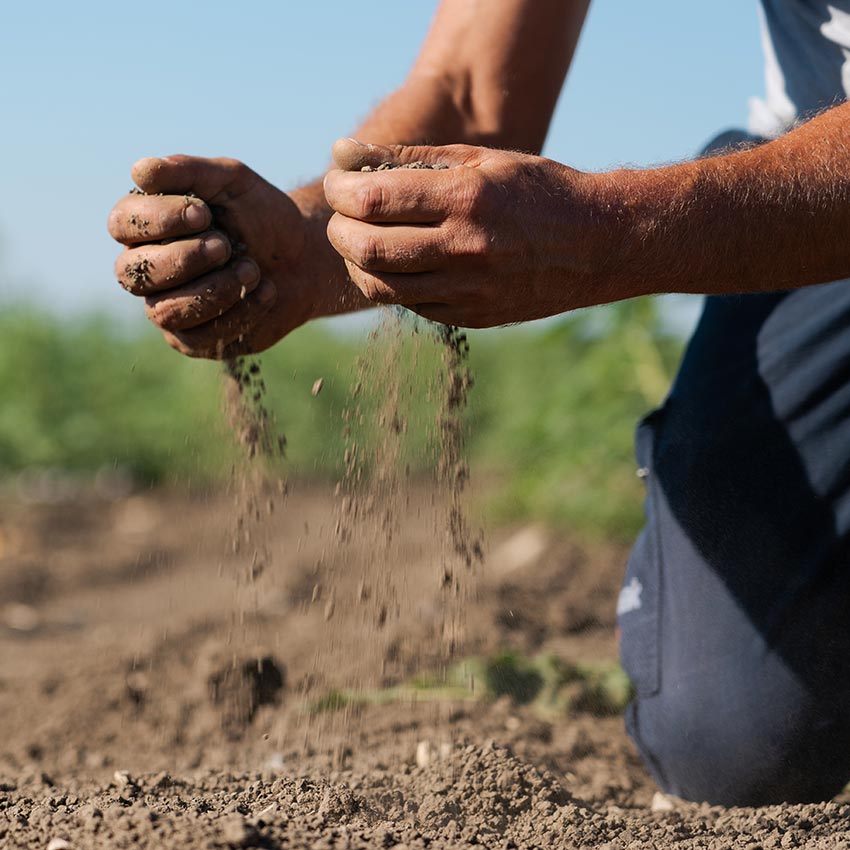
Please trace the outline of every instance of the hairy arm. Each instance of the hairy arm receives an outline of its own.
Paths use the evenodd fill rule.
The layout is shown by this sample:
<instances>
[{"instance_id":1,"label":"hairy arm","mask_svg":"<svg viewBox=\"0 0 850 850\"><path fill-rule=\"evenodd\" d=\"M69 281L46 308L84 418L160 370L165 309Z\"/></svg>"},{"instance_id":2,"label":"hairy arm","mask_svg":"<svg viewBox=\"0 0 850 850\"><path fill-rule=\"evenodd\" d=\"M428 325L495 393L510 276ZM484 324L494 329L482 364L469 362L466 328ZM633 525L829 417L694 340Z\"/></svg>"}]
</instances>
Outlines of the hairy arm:
<instances>
[{"instance_id":1,"label":"hairy arm","mask_svg":"<svg viewBox=\"0 0 850 850\"><path fill-rule=\"evenodd\" d=\"M850 277L850 104L841 105L824 113L777 140L750 149L664 168L641 171L616 171L595 177L600 220L617 248L604 268L614 292L628 294L675 292L715 294L753 292L790 289Z\"/></svg>"}]
</instances>

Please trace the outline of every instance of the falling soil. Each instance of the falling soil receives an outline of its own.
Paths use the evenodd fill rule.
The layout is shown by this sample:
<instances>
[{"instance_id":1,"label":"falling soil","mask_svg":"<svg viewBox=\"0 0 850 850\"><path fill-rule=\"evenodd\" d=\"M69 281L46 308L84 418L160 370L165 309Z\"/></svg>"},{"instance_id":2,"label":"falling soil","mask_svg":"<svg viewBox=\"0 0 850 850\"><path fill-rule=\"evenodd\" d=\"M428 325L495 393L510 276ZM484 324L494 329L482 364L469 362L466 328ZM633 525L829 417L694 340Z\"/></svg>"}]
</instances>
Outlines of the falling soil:
<instances>
[{"instance_id":1,"label":"falling soil","mask_svg":"<svg viewBox=\"0 0 850 850\"><path fill-rule=\"evenodd\" d=\"M464 493L469 475L464 453L465 431L464 415L473 381L466 362L469 349L466 335L457 328L425 322L401 308L385 308L358 362L349 403L344 411L345 472L338 488L337 539L342 546L353 539L368 540L373 548L365 562L356 563L360 576L354 600L343 600L345 613L362 611L373 626L373 646L363 648L385 656L386 624L416 617L418 600L399 582L397 564L404 554L397 530L401 514L410 510L410 480L407 435L414 396L425 393L435 419L427 452L432 456L435 475L434 496L428 511L418 519L433 528L441 549L432 572L441 595L440 616L430 618L436 630L429 643L440 646L446 661L458 650L463 631L463 610L471 596L472 570L483 558L481 538L470 533L464 510ZM441 346L440 370L426 387L414 374L425 336ZM448 166L419 161L402 165L389 162L360 168L364 172L404 169L442 170ZM341 611L332 576L325 611L328 621ZM370 409L363 404L363 398L382 400ZM322 388L318 381L313 394ZM360 668L354 676L364 676ZM386 666L380 673L386 678Z\"/></svg>"},{"instance_id":2,"label":"falling soil","mask_svg":"<svg viewBox=\"0 0 850 850\"><path fill-rule=\"evenodd\" d=\"M469 345L466 333L457 327L446 325L437 325L437 332L445 346L443 356L444 371L442 377L443 397L439 415L439 440L438 475L448 495L448 535L455 558L468 570L483 560L482 538L470 531L465 514L463 498L469 478L469 467L465 452L466 426L464 415L473 383L473 379L467 364ZM457 593L463 593L464 584L451 565L446 564L442 577L443 583Z\"/></svg>"},{"instance_id":3,"label":"falling soil","mask_svg":"<svg viewBox=\"0 0 850 850\"><path fill-rule=\"evenodd\" d=\"M326 650L333 653L338 642L348 640L353 621L363 624L362 655L350 668L349 689L360 690L388 685L415 666L414 655L447 663L460 648L464 609L471 596L475 567L481 560L481 540L471 538L465 519L463 497L468 474L463 460L464 410L471 381L465 363L466 337L452 329L425 322L404 310L387 308L355 364L355 377L343 415L344 473L338 486L334 549L348 554L343 566L349 576L356 575L353 595L345 595L330 563L341 561L322 557L311 601L321 600L328 625ZM411 557L411 540L400 530L412 512L423 527L431 530L435 546L425 578L434 583L436 608L423 608L421 596L413 592L397 563ZM424 452L434 473L428 502L412 499L411 452ZM412 447L408 436L413 419L424 416L428 440L424 447ZM409 638L404 625L417 620L428 624L413 646L402 646ZM423 378L422 362L427 363L430 376ZM326 661L317 659L317 673Z\"/></svg>"},{"instance_id":4,"label":"falling soil","mask_svg":"<svg viewBox=\"0 0 850 850\"><path fill-rule=\"evenodd\" d=\"M286 437L279 430L274 416L265 403L266 386L262 375L260 362L255 358L241 357L225 361L225 402L228 419L243 453L234 464L231 477L231 487L234 495L235 519L232 532L231 548L234 554L243 554L247 559L241 576L249 581L255 581L270 564L271 554L267 539L277 501L286 495L286 485L275 464L286 455Z\"/></svg>"},{"instance_id":5,"label":"falling soil","mask_svg":"<svg viewBox=\"0 0 850 850\"><path fill-rule=\"evenodd\" d=\"M286 455L286 439L265 401L267 389L259 358L242 356L223 360L225 413L243 453L234 464L231 475L231 488L234 495L234 517L231 545L233 552L247 557L241 577L252 583L270 565L272 554L268 544L269 526L277 504L286 494L286 484L278 463ZM222 225L223 210L211 204L212 217L210 228L224 233L231 245L231 264L246 254L246 246ZM197 195L191 191L184 196L184 203L188 205ZM237 600L237 610L240 615L246 600L242 597Z\"/></svg>"}]
</instances>

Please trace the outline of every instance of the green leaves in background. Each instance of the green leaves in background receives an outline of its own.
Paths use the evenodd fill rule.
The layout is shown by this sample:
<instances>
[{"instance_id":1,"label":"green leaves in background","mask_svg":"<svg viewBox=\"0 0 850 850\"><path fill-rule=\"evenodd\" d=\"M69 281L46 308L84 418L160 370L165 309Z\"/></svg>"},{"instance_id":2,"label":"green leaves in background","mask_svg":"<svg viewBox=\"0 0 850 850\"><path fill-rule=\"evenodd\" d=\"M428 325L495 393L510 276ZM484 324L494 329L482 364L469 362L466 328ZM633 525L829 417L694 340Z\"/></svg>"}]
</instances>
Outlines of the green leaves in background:
<instances>
[{"instance_id":1,"label":"green leaves in background","mask_svg":"<svg viewBox=\"0 0 850 850\"><path fill-rule=\"evenodd\" d=\"M632 433L636 419L663 397L679 355L681 341L665 332L654 301L638 300L577 314L547 325L471 332L470 365L475 377L469 416L469 446L476 490L499 519L535 517L594 533L628 539L640 525L642 492L633 472ZM153 330L134 336L102 318L61 321L25 307L6 307L0 318L0 471L7 474L30 468L58 468L81 476L116 467L127 470L139 484L184 484L201 487L221 481L239 457L223 415L221 364L193 361L172 353ZM340 336L319 323L300 330L261 357L269 404L288 439L288 469L293 476L335 478L342 472L344 445L342 416L359 372L366 377L358 400L363 434L381 451L380 409L394 374L402 386L405 450L403 460L415 473L431 474L434 463L433 435L440 406L438 379L443 360L435 337L422 322L416 335L411 322L403 344L388 340L366 343L365 334ZM320 395L312 396L311 388L318 377L324 379Z\"/></svg>"}]
</instances>

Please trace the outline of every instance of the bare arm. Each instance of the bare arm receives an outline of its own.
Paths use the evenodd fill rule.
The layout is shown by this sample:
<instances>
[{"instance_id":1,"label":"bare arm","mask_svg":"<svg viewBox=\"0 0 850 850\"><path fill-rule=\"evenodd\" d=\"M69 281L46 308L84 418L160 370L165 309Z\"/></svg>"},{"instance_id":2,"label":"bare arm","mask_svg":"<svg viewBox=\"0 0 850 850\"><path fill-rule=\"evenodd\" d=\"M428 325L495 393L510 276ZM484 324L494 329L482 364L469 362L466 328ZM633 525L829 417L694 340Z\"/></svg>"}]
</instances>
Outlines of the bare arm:
<instances>
[{"instance_id":1,"label":"bare arm","mask_svg":"<svg viewBox=\"0 0 850 850\"><path fill-rule=\"evenodd\" d=\"M585 0L442 0L418 58L401 90L389 96L357 130L357 138L372 143L438 144L461 143L540 152L590 2Z\"/></svg>"},{"instance_id":2,"label":"bare arm","mask_svg":"<svg viewBox=\"0 0 850 850\"><path fill-rule=\"evenodd\" d=\"M618 234L616 251L621 272L607 269L615 288L643 292L738 293L791 289L850 277L850 103L829 110L775 141L739 152L647 171L616 171L596 178L600 198L604 198L608 210L603 216L605 229Z\"/></svg>"}]
</instances>

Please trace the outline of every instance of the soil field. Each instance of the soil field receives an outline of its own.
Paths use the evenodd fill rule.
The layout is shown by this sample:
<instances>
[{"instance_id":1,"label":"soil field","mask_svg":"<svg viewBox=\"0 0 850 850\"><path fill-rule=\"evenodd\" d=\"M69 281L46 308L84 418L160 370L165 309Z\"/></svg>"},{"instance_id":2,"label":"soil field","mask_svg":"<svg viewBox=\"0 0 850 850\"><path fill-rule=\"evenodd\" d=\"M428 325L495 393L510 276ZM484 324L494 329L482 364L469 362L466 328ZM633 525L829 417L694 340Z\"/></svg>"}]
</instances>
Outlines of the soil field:
<instances>
[{"instance_id":1,"label":"soil field","mask_svg":"<svg viewBox=\"0 0 850 850\"><path fill-rule=\"evenodd\" d=\"M109 501L83 497L56 505L0 502L0 847L66 850L97 848L298 848L727 847L850 847L850 809L840 800L817 805L725 810L658 797L621 724L578 678L563 689L571 699L549 708L521 694L486 694L471 666L448 666L447 645L466 658L486 658L510 646L524 658L546 656L604 671L616 658L613 610L626 552L614 547L582 548L541 528L487 530L488 555L461 600L448 604L436 568L442 544L428 521L428 492L405 497L394 534L392 571L369 555L375 541L355 534L343 547L334 532L337 497L295 486L263 529L270 562L260 574L230 550L232 499L157 492Z\"/></svg>"}]
</instances>

